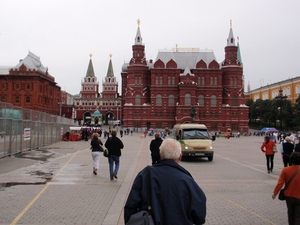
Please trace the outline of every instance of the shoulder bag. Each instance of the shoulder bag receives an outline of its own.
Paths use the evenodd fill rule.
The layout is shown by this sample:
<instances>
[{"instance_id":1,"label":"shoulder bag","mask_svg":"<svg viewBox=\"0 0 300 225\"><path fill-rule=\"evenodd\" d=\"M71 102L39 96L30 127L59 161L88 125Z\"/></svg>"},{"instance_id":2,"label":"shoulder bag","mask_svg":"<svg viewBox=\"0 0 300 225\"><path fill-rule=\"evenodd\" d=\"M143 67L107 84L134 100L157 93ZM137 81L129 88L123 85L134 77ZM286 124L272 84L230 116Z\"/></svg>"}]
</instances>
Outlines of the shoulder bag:
<instances>
[{"instance_id":1,"label":"shoulder bag","mask_svg":"<svg viewBox=\"0 0 300 225\"><path fill-rule=\"evenodd\" d=\"M278 199L284 201L286 199L284 193L284 192L288 187L290 183L293 179L298 173L300 170L300 166L295 172L291 178L289 179L284 188L285 189L281 189L278 196Z\"/></svg>"},{"instance_id":2,"label":"shoulder bag","mask_svg":"<svg viewBox=\"0 0 300 225\"><path fill-rule=\"evenodd\" d=\"M147 166L147 183L148 181L147 188L147 203L148 205L147 210L140 211L132 215L131 216L129 220L126 224L127 225L154 225L153 219L151 213L152 215L152 209L151 190L151 180L150 176L151 172L151 166Z\"/></svg>"}]
</instances>

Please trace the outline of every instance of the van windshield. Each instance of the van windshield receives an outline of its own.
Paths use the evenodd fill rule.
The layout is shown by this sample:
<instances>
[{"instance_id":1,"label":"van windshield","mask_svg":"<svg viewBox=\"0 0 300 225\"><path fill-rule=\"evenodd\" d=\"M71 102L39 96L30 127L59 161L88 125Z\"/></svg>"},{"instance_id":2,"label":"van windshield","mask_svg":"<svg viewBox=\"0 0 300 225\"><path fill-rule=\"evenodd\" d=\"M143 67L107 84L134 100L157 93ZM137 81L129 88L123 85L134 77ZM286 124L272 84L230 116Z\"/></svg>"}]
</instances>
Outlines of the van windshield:
<instances>
[{"instance_id":1,"label":"van windshield","mask_svg":"<svg viewBox=\"0 0 300 225\"><path fill-rule=\"evenodd\" d=\"M192 139L210 139L210 136L207 130L208 129L198 129L192 128L194 129L184 129L183 131L182 138L183 140Z\"/></svg>"}]
</instances>

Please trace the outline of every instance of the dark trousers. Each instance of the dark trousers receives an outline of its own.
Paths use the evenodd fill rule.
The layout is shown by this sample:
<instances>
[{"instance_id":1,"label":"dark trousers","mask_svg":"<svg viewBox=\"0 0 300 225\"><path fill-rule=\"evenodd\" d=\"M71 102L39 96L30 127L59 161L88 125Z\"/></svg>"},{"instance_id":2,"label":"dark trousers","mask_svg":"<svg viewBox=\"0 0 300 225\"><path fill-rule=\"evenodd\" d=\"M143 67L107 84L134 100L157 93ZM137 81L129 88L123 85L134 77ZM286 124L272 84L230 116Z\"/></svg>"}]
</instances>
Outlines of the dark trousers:
<instances>
[{"instance_id":1,"label":"dark trousers","mask_svg":"<svg viewBox=\"0 0 300 225\"><path fill-rule=\"evenodd\" d=\"M273 163L274 155L266 155L266 159L267 169L268 171L272 171L273 169L274 161Z\"/></svg>"},{"instance_id":2,"label":"dark trousers","mask_svg":"<svg viewBox=\"0 0 300 225\"><path fill-rule=\"evenodd\" d=\"M283 161L284 167L291 166L292 165L290 161L290 156L288 155L283 154Z\"/></svg>"},{"instance_id":3,"label":"dark trousers","mask_svg":"<svg viewBox=\"0 0 300 225\"><path fill-rule=\"evenodd\" d=\"M152 161L152 165L156 164L160 159L160 155L158 154L159 155L154 154L156 155L152 154L151 155Z\"/></svg>"},{"instance_id":4,"label":"dark trousers","mask_svg":"<svg viewBox=\"0 0 300 225\"><path fill-rule=\"evenodd\" d=\"M300 199L299 199L292 197L286 197L286 203L288 211L288 224L291 225L299 225L300 223Z\"/></svg>"}]
</instances>

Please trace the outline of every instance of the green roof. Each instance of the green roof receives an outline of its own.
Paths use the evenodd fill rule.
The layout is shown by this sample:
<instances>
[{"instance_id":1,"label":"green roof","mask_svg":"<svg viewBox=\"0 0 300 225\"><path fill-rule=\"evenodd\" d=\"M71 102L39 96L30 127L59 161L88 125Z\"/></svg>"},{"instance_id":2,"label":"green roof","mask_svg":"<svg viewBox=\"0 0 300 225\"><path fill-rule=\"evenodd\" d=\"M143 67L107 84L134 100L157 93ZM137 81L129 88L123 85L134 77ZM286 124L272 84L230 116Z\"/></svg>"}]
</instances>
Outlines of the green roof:
<instances>
[{"instance_id":1,"label":"green roof","mask_svg":"<svg viewBox=\"0 0 300 225\"><path fill-rule=\"evenodd\" d=\"M95 75L93 67L92 60L90 59L87 71L86 76L87 77L95 77Z\"/></svg>"}]
</instances>

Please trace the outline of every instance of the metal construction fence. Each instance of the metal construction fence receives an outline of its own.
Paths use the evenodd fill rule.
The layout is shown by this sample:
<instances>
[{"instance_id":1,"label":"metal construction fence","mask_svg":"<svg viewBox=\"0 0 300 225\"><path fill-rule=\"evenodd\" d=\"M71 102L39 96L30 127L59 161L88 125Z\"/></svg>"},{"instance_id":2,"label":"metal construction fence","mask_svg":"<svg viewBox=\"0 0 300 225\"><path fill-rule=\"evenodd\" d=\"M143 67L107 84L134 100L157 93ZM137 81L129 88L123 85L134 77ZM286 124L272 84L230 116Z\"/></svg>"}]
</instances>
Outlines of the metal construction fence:
<instances>
[{"instance_id":1,"label":"metal construction fence","mask_svg":"<svg viewBox=\"0 0 300 225\"><path fill-rule=\"evenodd\" d=\"M0 102L0 158L11 155L14 155L26 150L35 149L51 144L61 141L62 135L68 130L70 126L76 126L74 120L59 116L24 108L17 107L9 103Z\"/></svg>"}]
</instances>

